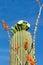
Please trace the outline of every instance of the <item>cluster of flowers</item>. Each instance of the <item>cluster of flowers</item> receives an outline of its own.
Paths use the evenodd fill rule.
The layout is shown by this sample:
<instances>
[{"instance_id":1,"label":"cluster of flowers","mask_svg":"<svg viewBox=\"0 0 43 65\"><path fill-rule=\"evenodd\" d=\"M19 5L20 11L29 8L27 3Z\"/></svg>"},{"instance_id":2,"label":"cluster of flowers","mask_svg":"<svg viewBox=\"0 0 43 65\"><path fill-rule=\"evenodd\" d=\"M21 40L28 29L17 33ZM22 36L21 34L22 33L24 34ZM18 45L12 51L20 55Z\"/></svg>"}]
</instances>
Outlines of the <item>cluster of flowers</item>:
<instances>
[{"instance_id":1,"label":"cluster of flowers","mask_svg":"<svg viewBox=\"0 0 43 65\"><path fill-rule=\"evenodd\" d=\"M30 24L28 23L26 22L28 21L20 20L21 21L17 22L18 23L14 25L16 26L12 26L11 29L14 33L18 31L24 30L28 30L30 28Z\"/></svg>"}]
</instances>

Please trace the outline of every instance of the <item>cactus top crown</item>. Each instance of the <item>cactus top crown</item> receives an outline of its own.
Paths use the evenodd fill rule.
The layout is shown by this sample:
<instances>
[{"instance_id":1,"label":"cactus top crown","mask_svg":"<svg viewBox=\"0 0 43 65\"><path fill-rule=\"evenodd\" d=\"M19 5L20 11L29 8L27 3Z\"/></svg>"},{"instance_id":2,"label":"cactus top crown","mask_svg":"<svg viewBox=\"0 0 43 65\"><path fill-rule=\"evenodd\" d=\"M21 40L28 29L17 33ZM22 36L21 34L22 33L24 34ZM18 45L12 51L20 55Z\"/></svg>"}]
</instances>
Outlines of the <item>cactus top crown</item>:
<instances>
[{"instance_id":1,"label":"cactus top crown","mask_svg":"<svg viewBox=\"0 0 43 65\"><path fill-rule=\"evenodd\" d=\"M14 33L15 32L23 30L27 30L26 31L30 28L30 24L28 23L26 22L28 21L22 20L21 20L17 22L18 23L11 27L11 29Z\"/></svg>"}]
</instances>

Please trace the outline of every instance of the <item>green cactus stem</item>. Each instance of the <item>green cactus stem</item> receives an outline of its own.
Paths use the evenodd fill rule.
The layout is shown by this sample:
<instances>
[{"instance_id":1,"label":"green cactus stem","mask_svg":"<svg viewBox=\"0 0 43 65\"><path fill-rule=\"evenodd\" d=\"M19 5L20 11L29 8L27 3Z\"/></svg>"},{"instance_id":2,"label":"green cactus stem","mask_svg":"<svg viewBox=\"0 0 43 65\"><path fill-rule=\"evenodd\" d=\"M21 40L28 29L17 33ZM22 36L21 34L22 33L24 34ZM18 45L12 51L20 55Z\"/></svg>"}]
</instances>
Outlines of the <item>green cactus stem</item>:
<instances>
[{"instance_id":1,"label":"green cactus stem","mask_svg":"<svg viewBox=\"0 0 43 65\"><path fill-rule=\"evenodd\" d=\"M31 46L32 46L32 37L31 34L28 32L27 31L23 30L22 31L17 31L16 33L14 33L14 35L12 36L12 38L11 38L11 46L14 48L15 45L20 46L20 48L18 49L18 51L17 50L15 55L15 51L14 50L12 50L12 48L10 49L10 56L12 57L10 58L10 65L30 65L30 63L29 62L28 63L25 56L25 51L26 51L24 48L24 42L26 40L28 41L28 49L27 50L28 53L30 50L32 51L30 52L30 55L32 56L33 59L35 59L33 57L34 55L33 52L35 52L35 51L31 50ZM17 56L19 57L20 61L18 59ZM24 32L26 32L24 33ZM18 55L16 56L16 55ZM34 48L33 48L34 49ZM21 61L21 62L20 62ZM21 63L22 62L22 63Z\"/></svg>"}]
</instances>

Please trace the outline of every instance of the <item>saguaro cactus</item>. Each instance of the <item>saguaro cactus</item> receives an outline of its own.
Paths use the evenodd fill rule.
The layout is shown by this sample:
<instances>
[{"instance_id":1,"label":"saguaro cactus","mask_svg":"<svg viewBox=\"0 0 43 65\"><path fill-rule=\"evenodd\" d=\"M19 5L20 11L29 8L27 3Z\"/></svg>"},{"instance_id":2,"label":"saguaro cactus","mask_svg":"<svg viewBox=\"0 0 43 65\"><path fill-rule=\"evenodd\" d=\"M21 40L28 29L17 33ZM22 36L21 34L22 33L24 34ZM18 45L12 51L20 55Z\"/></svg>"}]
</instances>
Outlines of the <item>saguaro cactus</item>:
<instances>
[{"instance_id":1,"label":"saguaro cactus","mask_svg":"<svg viewBox=\"0 0 43 65\"><path fill-rule=\"evenodd\" d=\"M20 20L19 23L18 21L16 25L10 28L9 27L5 22L6 21L2 20L2 23L5 30L9 32L8 33L10 44L10 65L36 65L35 51L35 47L36 35L37 30L38 26L38 24L40 17L43 6L43 4L41 4L39 0L36 0L36 1L38 4L40 9L39 10L38 16L36 20L36 25L35 26L33 39L32 37L30 33L31 32L26 31L30 28L30 24L28 23L26 22L28 21ZM12 36L10 40L9 30L11 33L12 31Z\"/></svg>"},{"instance_id":2,"label":"saguaro cactus","mask_svg":"<svg viewBox=\"0 0 43 65\"><path fill-rule=\"evenodd\" d=\"M6 21L2 20L2 23L5 30L9 32L8 33L10 44L10 65L36 65L35 51L35 40L36 42L35 38L36 40L36 35L38 24L40 17L43 6L43 4L40 4L39 0L36 0L36 1L38 4L40 8L39 11L38 16L36 20L36 25L35 26L33 39L32 37L30 33L31 32L26 31L30 28L30 24L28 23L26 22L28 21L20 20L19 23L18 21L16 25L10 28L9 27L5 22ZM10 40L10 38L9 31L12 32L12 36Z\"/></svg>"},{"instance_id":3,"label":"saguaro cactus","mask_svg":"<svg viewBox=\"0 0 43 65\"><path fill-rule=\"evenodd\" d=\"M11 39L11 43L10 56L10 65L32 65L32 59L35 63L34 52L36 51L33 51L34 47L33 49L33 44L32 37L30 33L30 32L27 31L30 26L30 25L29 23L27 27L27 23L23 22L22 24L24 25L18 24L20 25L18 27L21 29L18 29L19 30L15 32L17 33L14 32ZM25 56L26 52L28 53L29 57L29 58L27 58L26 54ZM16 29L14 28L12 29L10 29L14 31ZM30 57L32 58L30 59L29 60ZM24 26L25 28L22 27ZM34 63L33 65L35 65ZM19 21L19 23L20 23L20 22ZM16 28L17 29L17 26ZM19 47L19 48L18 49L18 47Z\"/></svg>"},{"instance_id":4,"label":"saguaro cactus","mask_svg":"<svg viewBox=\"0 0 43 65\"><path fill-rule=\"evenodd\" d=\"M16 55L18 55L18 57L19 57L21 62L22 62L22 65L25 65L26 62L25 52L26 51L24 47L24 41L27 40L28 43L28 49L27 50L28 53L32 56L32 59L34 57L34 54L33 54L34 51L33 51L33 48L32 51L30 52L31 49L31 46L32 46L32 37L31 34L29 32L25 31L26 30L19 31L15 33L14 35L12 36L12 38L11 38L11 50L10 50L11 52L10 53L12 54L10 56L12 57L10 58L11 62L10 62L10 65L20 65L20 63L19 60ZM15 51L15 50L12 49L12 47L14 48L15 46L20 46L20 48L18 50ZM31 64L28 62L28 65ZM29 52L30 52L30 53Z\"/></svg>"}]
</instances>

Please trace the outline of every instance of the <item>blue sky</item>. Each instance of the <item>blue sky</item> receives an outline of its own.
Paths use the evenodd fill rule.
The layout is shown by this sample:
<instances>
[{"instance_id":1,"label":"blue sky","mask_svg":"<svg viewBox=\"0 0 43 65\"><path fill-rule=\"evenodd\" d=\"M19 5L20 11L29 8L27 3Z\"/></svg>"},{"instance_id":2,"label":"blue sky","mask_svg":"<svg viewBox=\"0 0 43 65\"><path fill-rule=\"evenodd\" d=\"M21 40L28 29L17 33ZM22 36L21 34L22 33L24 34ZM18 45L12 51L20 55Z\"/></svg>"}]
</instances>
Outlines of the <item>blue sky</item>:
<instances>
[{"instance_id":1,"label":"blue sky","mask_svg":"<svg viewBox=\"0 0 43 65\"><path fill-rule=\"evenodd\" d=\"M8 35L6 31L5 32L2 26L2 23L1 23L3 19L4 19L9 26L10 27L14 25L17 21L22 20L20 19L27 20L30 24L31 26L29 32L30 30L31 34L33 34L33 30L35 26L35 22L38 14L39 8L39 7L35 0L0 0L0 65L9 65L10 63L9 64L10 60L9 58L10 56L10 52L9 54L10 47L8 39ZM42 11L41 16L39 21L37 33L36 38L36 47L35 45L36 49L36 55L37 65L43 65L43 8ZM40 1L42 5L43 1L43 0Z\"/></svg>"}]
</instances>

